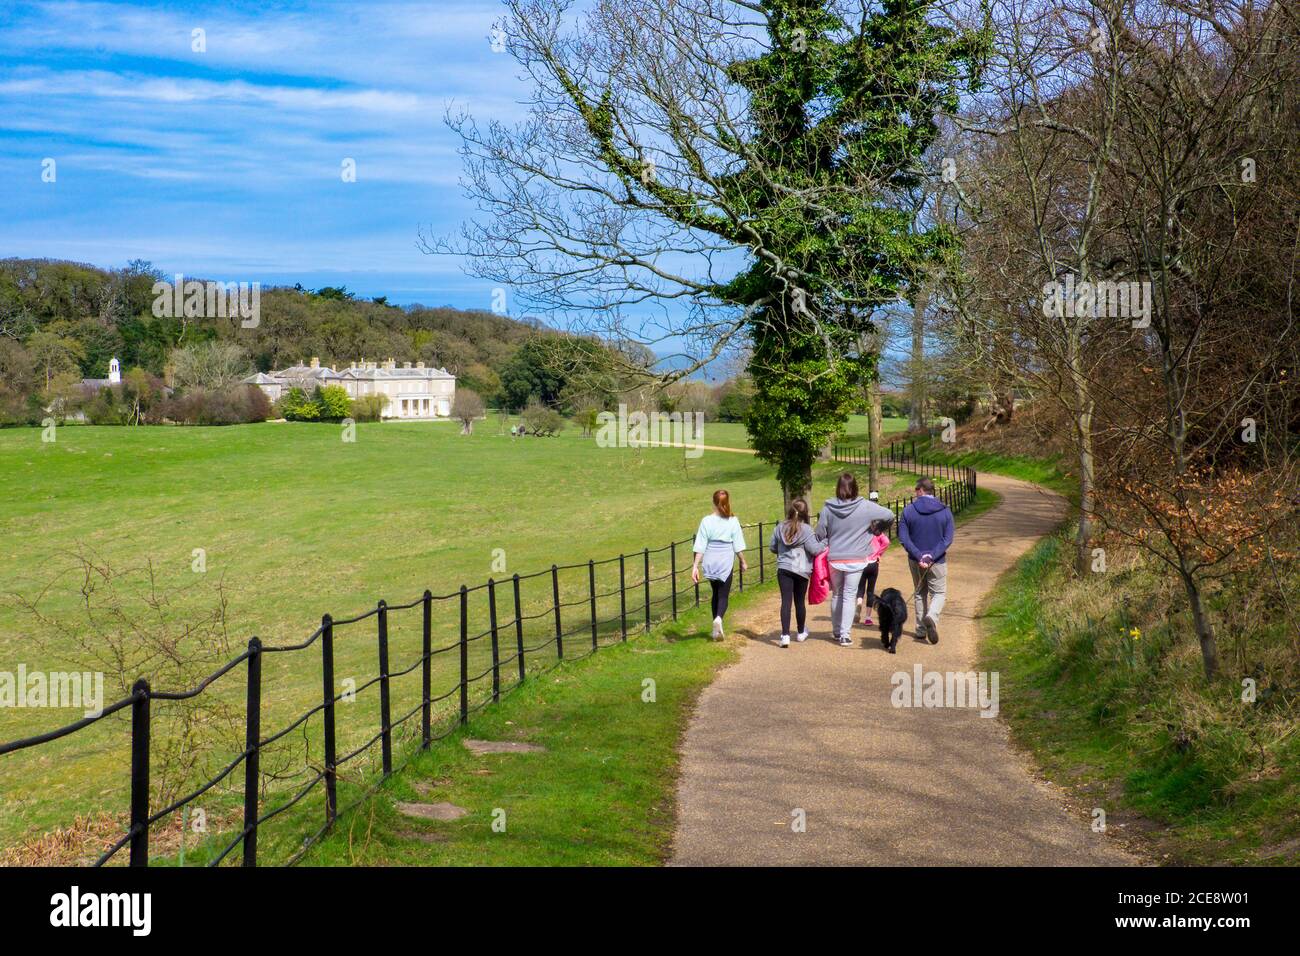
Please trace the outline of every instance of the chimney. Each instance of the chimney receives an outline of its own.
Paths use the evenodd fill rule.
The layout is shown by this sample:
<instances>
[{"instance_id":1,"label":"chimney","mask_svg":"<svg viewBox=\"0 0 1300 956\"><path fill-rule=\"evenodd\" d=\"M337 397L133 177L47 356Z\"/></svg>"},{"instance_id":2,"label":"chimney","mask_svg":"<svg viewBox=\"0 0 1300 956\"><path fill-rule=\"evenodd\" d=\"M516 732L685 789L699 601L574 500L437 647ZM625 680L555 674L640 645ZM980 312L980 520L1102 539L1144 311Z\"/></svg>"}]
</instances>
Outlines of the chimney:
<instances>
[{"instance_id":1,"label":"chimney","mask_svg":"<svg viewBox=\"0 0 1300 956\"><path fill-rule=\"evenodd\" d=\"M404 369L411 369L413 364L409 361L405 361L403 364Z\"/></svg>"},{"instance_id":2,"label":"chimney","mask_svg":"<svg viewBox=\"0 0 1300 956\"><path fill-rule=\"evenodd\" d=\"M351 370L355 370L357 367L357 363L355 360L350 362L350 368Z\"/></svg>"},{"instance_id":3,"label":"chimney","mask_svg":"<svg viewBox=\"0 0 1300 956\"><path fill-rule=\"evenodd\" d=\"M310 363L310 367L317 370L320 366L319 359L320 358L313 356Z\"/></svg>"},{"instance_id":4,"label":"chimney","mask_svg":"<svg viewBox=\"0 0 1300 956\"><path fill-rule=\"evenodd\" d=\"M416 364L416 369L424 369L426 364L422 361L418 361Z\"/></svg>"}]
</instances>

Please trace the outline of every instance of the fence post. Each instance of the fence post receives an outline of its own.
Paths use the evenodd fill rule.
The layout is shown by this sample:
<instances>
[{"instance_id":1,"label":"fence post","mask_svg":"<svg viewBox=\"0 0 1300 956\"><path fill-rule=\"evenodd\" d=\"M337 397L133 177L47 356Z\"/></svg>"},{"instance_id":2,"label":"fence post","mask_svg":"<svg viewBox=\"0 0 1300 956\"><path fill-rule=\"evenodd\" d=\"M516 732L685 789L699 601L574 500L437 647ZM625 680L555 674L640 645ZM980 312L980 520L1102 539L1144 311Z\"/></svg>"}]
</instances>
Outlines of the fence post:
<instances>
[{"instance_id":1,"label":"fence post","mask_svg":"<svg viewBox=\"0 0 1300 956\"><path fill-rule=\"evenodd\" d=\"M676 563L676 541L670 544L670 578L672 586L671 592L672 594L671 600L672 616L675 621L678 615L677 606L676 575L677 566Z\"/></svg>"},{"instance_id":2,"label":"fence post","mask_svg":"<svg viewBox=\"0 0 1300 956\"><path fill-rule=\"evenodd\" d=\"M385 600L379 600L378 605L378 631L379 653L382 754L383 773L386 777L392 773L392 749L389 670L387 608Z\"/></svg>"},{"instance_id":3,"label":"fence post","mask_svg":"<svg viewBox=\"0 0 1300 956\"><path fill-rule=\"evenodd\" d=\"M460 677L459 686L460 722L463 726L468 721L468 591L466 586L462 584L460 591L460 647L459 651Z\"/></svg>"},{"instance_id":4,"label":"fence post","mask_svg":"<svg viewBox=\"0 0 1300 956\"><path fill-rule=\"evenodd\" d=\"M619 560L620 600L620 616L622 640L626 643L627 637L627 616L626 593L625 570L625 556L620 553Z\"/></svg>"},{"instance_id":5,"label":"fence post","mask_svg":"<svg viewBox=\"0 0 1300 956\"><path fill-rule=\"evenodd\" d=\"M150 756L150 684L142 678L133 684L130 813L130 867L148 867L148 836Z\"/></svg>"},{"instance_id":6,"label":"fence post","mask_svg":"<svg viewBox=\"0 0 1300 956\"><path fill-rule=\"evenodd\" d=\"M322 618L322 674L323 696L324 764L324 778L325 782L327 826L333 823L337 815L337 789L334 676L333 645L333 623L331 615L325 614Z\"/></svg>"},{"instance_id":7,"label":"fence post","mask_svg":"<svg viewBox=\"0 0 1300 956\"><path fill-rule=\"evenodd\" d=\"M701 600L700 595L700 584L698 580L694 580L694 588L695 606L697 609L700 605ZM692 568L694 568L694 553L692 550Z\"/></svg>"},{"instance_id":8,"label":"fence post","mask_svg":"<svg viewBox=\"0 0 1300 956\"><path fill-rule=\"evenodd\" d=\"M261 641L254 636L248 643L247 695L246 700L246 740L244 798L243 867L255 867L257 850L257 823L259 799L261 671Z\"/></svg>"},{"instance_id":9,"label":"fence post","mask_svg":"<svg viewBox=\"0 0 1300 956\"><path fill-rule=\"evenodd\" d=\"M597 617L594 560L589 559L588 569L589 587L589 599L591 620L590 625L593 651L598 650L598 626Z\"/></svg>"},{"instance_id":10,"label":"fence post","mask_svg":"<svg viewBox=\"0 0 1300 956\"><path fill-rule=\"evenodd\" d=\"M649 631L651 622L650 599L650 561L648 547L643 552L644 586L644 613L645 631Z\"/></svg>"},{"instance_id":11,"label":"fence post","mask_svg":"<svg viewBox=\"0 0 1300 956\"><path fill-rule=\"evenodd\" d=\"M557 647L557 659L563 660L563 642L561 618L560 597L557 566L553 564L551 570L554 611L555 638Z\"/></svg>"},{"instance_id":12,"label":"fence post","mask_svg":"<svg viewBox=\"0 0 1300 956\"><path fill-rule=\"evenodd\" d=\"M422 633L422 749L427 749L431 743L431 659L432 655L431 634L432 593L427 588L423 596Z\"/></svg>"},{"instance_id":13,"label":"fence post","mask_svg":"<svg viewBox=\"0 0 1300 956\"><path fill-rule=\"evenodd\" d=\"M492 698L494 703L499 701L500 697L499 639L494 578L489 578L487 583L489 603L489 613L492 665Z\"/></svg>"},{"instance_id":14,"label":"fence post","mask_svg":"<svg viewBox=\"0 0 1300 956\"><path fill-rule=\"evenodd\" d=\"M513 593L515 612L515 620L519 682L523 682L525 678L525 650L523 630L523 623L521 609L520 586L520 577L516 572L513 576Z\"/></svg>"}]
</instances>

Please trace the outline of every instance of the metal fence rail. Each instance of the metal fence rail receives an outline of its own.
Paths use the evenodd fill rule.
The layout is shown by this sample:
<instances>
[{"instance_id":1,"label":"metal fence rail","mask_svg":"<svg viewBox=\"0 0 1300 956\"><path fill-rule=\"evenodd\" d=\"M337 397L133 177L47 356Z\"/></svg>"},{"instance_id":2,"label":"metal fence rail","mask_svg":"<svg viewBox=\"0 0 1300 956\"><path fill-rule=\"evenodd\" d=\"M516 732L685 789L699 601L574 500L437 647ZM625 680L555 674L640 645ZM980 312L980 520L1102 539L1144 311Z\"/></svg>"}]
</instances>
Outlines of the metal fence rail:
<instances>
[{"instance_id":1,"label":"metal fence rail","mask_svg":"<svg viewBox=\"0 0 1300 956\"><path fill-rule=\"evenodd\" d=\"M394 731L419 715L421 750L468 721L470 714L525 681L528 663L554 645L553 663L574 659L574 638L580 638L584 656L599 650L601 631L613 625L614 640L626 641L631 630L648 631L657 620L676 619L683 608L701 605L701 585L690 580L692 536L657 548L519 574L435 596L430 590L408 603L390 604L381 599L373 609L343 620L324 614L319 627L300 643L266 647L257 636L250 639L246 650L185 691L156 691L142 677L127 696L104 707L99 714L38 735L0 744L0 755L26 750L69 736L130 707L130 771L129 828L93 864L103 866L129 845L129 865L148 866L150 828L224 782L242 765L242 826L207 865L216 866L241 845L243 866L256 866L259 828L303 800L319 786L324 790L324 823L308 844L330 828L338 818L338 769L379 743L384 779L393 773ZM244 748L219 773L164 808L150 813L151 701L185 701L196 697L244 664ZM377 686L378 731L362 745L340 757L335 708L347 695L338 692L335 671L335 637L340 628L360 627L373 620L377 673L351 693L356 694ZM267 733L262 728L263 655L306 652L319 646L321 701L279 729ZM303 767L312 777L285 802L264 810L260 776L261 752L319 714L322 722L323 767ZM881 466L919 472L947 480L936 492L955 513L975 499L975 470L921 462L891 447ZM393 616L418 610L421 623L421 654L412 662L395 667L390 659L389 625ZM392 714L392 679L416 672L421 671L421 701L395 720ZM460 623L456 640L435 646L432 640L434 604L454 606ZM459 680L443 692L434 694L432 664L435 656L458 651ZM520 582L549 577L550 601L540 612L524 614ZM766 534L772 521L742 526L758 534L745 552L756 557L758 584L765 583L768 563ZM585 592L577 599L561 601L560 572L585 569ZM470 631L469 595L485 590L489 617L482 631ZM491 665L475 676L469 673L470 644L489 639ZM434 735L433 707L457 697L450 725ZM525 642L525 623L551 618L548 639L531 645ZM597 590L597 567L618 567L618 586ZM850 464L869 463L856 447L835 447L835 460ZM491 692L471 707L470 688L491 675ZM598 600L618 596L618 614L600 619ZM667 554L668 568L661 574L652 573L652 556ZM906 502L899 500L888 505L898 518ZM737 568L737 589L745 589L745 570ZM515 674L512 681L503 687L503 668Z\"/></svg>"}]
</instances>

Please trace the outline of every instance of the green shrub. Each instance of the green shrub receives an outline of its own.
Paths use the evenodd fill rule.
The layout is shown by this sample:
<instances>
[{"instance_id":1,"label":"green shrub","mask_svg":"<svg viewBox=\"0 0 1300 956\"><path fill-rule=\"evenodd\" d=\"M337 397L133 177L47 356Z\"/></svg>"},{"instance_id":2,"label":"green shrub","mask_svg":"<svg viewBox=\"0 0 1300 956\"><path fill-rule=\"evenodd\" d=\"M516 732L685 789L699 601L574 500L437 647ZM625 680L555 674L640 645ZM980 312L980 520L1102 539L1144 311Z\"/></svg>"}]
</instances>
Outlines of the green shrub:
<instances>
[{"instance_id":1,"label":"green shrub","mask_svg":"<svg viewBox=\"0 0 1300 956\"><path fill-rule=\"evenodd\" d=\"M320 420L339 421L350 416L352 401L345 388L335 385L318 388L316 393L315 400L318 407Z\"/></svg>"},{"instance_id":2,"label":"green shrub","mask_svg":"<svg viewBox=\"0 0 1300 956\"><path fill-rule=\"evenodd\" d=\"M389 404L389 398L385 395L372 394L359 397L351 401L351 417L358 422L374 422L380 420L383 412Z\"/></svg>"},{"instance_id":3,"label":"green shrub","mask_svg":"<svg viewBox=\"0 0 1300 956\"><path fill-rule=\"evenodd\" d=\"M313 399L308 397L301 388L293 387L280 399L280 410L283 417L292 421L316 421L320 419L321 411L319 404Z\"/></svg>"},{"instance_id":4,"label":"green shrub","mask_svg":"<svg viewBox=\"0 0 1300 956\"><path fill-rule=\"evenodd\" d=\"M558 411L535 402L526 407L521 416L523 424L527 427L527 434L542 437L547 437L555 435L563 428L564 420Z\"/></svg>"}]
</instances>

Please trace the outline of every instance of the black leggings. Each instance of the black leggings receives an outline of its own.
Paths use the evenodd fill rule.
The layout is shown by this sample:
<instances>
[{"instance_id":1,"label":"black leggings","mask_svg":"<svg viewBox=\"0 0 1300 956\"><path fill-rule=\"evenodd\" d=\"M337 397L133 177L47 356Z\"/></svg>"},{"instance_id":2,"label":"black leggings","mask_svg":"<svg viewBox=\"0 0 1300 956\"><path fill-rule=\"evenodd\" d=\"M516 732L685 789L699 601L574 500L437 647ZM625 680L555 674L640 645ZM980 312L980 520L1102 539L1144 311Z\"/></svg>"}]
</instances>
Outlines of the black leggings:
<instances>
[{"instance_id":1,"label":"black leggings","mask_svg":"<svg viewBox=\"0 0 1300 956\"><path fill-rule=\"evenodd\" d=\"M711 606L713 618L719 618L725 616L727 608L733 576L729 575L724 581L709 579L711 590Z\"/></svg>"},{"instance_id":2,"label":"black leggings","mask_svg":"<svg viewBox=\"0 0 1300 956\"><path fill-rule=\"evenodd\" d=\"M859 582L858 595L859 599L865 599L865 607L869 609L875 605L875 585L879 569L879 561L868 564Z\"/></svg>"},{"instance_id":3,"label":"black leggings","mask_svg":"<svg viewBox=\"0 0 1300 956\"><path fill-rule=\"evenodd\" d=\"M805 601L808 585L808 579L792 572L782 569L777 574L781 597L781 622L783 635L789 634L791 604L794 605L798 632L803 633L806 628L806 610Z\"/></svg>"}]
</instances>

